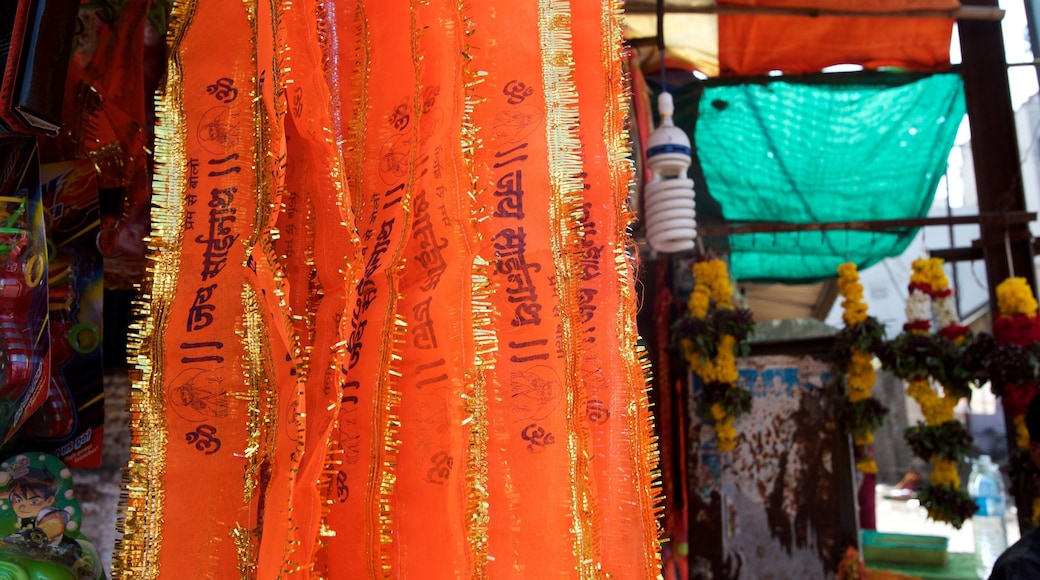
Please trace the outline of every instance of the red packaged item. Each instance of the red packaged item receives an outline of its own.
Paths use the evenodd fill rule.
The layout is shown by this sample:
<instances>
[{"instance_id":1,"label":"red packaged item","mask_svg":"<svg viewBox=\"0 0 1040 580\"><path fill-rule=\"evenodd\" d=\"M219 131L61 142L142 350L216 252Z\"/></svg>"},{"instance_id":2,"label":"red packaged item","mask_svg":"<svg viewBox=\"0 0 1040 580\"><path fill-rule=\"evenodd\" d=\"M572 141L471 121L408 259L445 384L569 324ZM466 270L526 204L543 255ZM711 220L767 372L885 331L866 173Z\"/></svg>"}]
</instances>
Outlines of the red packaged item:
<instances>
[{"instance_id":1,"label":"red packaged item","mask_svg":"<svg viewBox=\"0 0 1040 580\"><path fill-rule=\"evenodd\" d=\"M48 390L50 363L49 355L47 266L43 208L40 199L39 177L36 141L32 137L10 136L0 138L0 433L5 443L13 436L32 413L42 405Z\"/></svg>"},{"instance_id":2,"label":"red packaged item","mask_svg":"<svg viewBox=\"0 0 1040 580\"><path fill-rule=\"evenodd\" d=\"M96 467L100 464L103 428L103 365L101 344L103 289L102 259L96 244L99 233L98 193L95 166L87 161L71 161L41 165L41 201L48 215L47 242L50 253L48 284L51 351L51 370L47 400L22 428L26 448L54 454L71 467Z\"/></svg>"}]
</instances>

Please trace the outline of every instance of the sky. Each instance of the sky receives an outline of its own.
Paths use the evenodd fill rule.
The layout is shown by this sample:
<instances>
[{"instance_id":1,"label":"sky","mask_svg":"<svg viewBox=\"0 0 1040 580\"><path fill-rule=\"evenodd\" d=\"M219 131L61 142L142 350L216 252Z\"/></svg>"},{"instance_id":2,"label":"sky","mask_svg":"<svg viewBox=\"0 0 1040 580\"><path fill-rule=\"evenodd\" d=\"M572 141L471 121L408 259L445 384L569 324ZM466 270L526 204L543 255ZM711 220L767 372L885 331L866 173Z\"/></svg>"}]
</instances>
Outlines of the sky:
<instances>
[{"instance_id":1,"label":"sky","mask_svg":"<svg viewBox=\"0 0 1040 580\"><path fill-rule=\"evenodd\" d=\"M1000 7L1005 10L1005 16L1002 22L1004 37L1006 59L1009 64L1027 62L1033 60L1029 41L1025 11L1025 2L1030 0L1000 0ZM1011 91L1012 107L1017 110L1030 96L1038 92L1038 80L1035 68L1028 66L1015 66L1008 69L1009 84ZM955 29L951 44L951 62L960 63L960 51L959 38ZM961 135L958 135L958 144L970 139L965 123L962 127Z\"/></svg>"}]
</instances>

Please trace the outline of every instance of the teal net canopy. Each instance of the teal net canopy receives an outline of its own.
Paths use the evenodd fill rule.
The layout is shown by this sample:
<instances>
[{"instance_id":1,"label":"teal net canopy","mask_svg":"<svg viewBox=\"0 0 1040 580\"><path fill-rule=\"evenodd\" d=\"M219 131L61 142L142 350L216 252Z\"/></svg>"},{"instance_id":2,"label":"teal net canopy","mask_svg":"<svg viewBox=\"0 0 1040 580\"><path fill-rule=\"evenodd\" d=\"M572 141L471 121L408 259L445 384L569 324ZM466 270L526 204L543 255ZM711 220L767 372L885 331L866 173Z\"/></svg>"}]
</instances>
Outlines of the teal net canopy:
<instances>
[{"instance_id":1,"label":"teal net canopy","mask_svg":"<svg viewBox=\"0 0 1040 580\"><path fill-rule=\"evenodd\" d=\"M927 75L873 72L778 78L740 84L693 83L674 92L677 124L689 132L694 142L698 219L704 226L750 222L801 224L903 219L927 216L965 110L962 80L957 73ZM880 232L848 230L734 234L707 243L728 246L734 278L742 281L804 283L835 277L838 264L850 260L863 269L884 258L901 254L916 234L916 227Z\"/></svg>"}]
</instances>

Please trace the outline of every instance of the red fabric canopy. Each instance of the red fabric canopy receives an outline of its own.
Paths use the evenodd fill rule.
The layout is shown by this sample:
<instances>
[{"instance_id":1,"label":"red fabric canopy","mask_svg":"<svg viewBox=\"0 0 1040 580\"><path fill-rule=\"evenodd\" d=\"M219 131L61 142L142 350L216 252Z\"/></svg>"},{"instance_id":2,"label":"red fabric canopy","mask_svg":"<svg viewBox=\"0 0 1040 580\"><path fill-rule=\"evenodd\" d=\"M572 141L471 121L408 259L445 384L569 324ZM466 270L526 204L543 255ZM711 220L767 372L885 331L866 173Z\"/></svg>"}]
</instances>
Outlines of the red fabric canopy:
<instances>
[{"instance_id":1,"label":"red fabric canopy","mask_svg":"<svg viewBox=\"0 0 1040 580\"><path fill-rule=\"evenodd\" d=\"M836 64L857 64L869 69L897 67L923 71L945 70L950 66L949 48L954 20L950 18L924 18L778 15L774 14L721 14L719 18L719 52L721 76L755 76L778 70L786 74L808 74ZM912 10L953 10L960 4L951 0L879 0L869 3L847 0L727 0L719 2L719 6L738 6L772 8L818 8L826 10L889 12Z\"/></svg>"}]
</instances>

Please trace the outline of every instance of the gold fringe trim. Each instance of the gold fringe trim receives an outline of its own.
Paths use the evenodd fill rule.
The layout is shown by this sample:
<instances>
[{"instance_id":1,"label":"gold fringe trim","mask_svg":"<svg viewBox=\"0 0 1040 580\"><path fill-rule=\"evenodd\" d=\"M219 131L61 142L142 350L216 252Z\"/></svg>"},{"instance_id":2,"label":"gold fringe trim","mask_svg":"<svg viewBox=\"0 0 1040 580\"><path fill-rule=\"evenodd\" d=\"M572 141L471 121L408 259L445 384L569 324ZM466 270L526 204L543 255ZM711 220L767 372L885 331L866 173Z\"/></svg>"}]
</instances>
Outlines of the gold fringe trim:
<instances>
[{"instance_id":1,"label":"gold fringe trim","mask_svg":"<svg viewBox=\"0 0 1040 580\"><path fill-rule=\"evenodd\" d=\"M131 437L130 458L124 473L117 530L123 536L117 541L112 573L113 579L154 580L159 575L163 520L165 507L165 464L167 441L165 402L163 337L168 323L167 316L177 286L184 221L183 200L187 184L186 131L183 107L183 74L178 50L193 20L196 4L195 0L175 3L171 11L166 41L169 55L166 84L157 91L156 105L155 156L150 237L148 241L148 267L138 300L134 303L135 321L130 325L128 337L128 358L133 367L129 406Z\"/></svg>"},{"instance_id":2,"label":"gold fringe trim","mask_svg":"<svg viewBox=\"0 0 1040 580\"><path fill-rule=\"evenodd\" d=\"M291 309L286 300L286 277L279 264L273 242L272 231L268 228L261 238L261 247L266 266L271 269L273 288L268 290L277 298L279 310L282 315L281 323L286 329L289 353L295 360L300 361L301 349L298 336L294 329ZM286 406L280 395L276 376L275 381L269 385L269 399L272 403L261 409L264 424L268 425L269 433L265 444L270 448L266 451L269 458L276 454L277 429L281 419L280 409ZM296 544L291 537L294 532L292 498L291 494L286 498L287 534L282 542L283 558L280 574L284 576L300 569L300 564L293 560L296 549ZM288 470L288 484L294 486L300 463L305 447L305 421L299 421L297 426L299 434ZM307 374L303 364L296 364L295 391L292 395L298 403L298 408L304 408L304 383ZM277 545L274 538L270 538L263 542L265 549L271 545ZM270 344L268 340L266 353L267 361L271 361ZM266 332L264 326L258 326L257 331L261 337ZM251 323L247 322L246 329L252 328ZM255 290L250 289L255 300ZM270 367L274 372L274 367L272 363Z\"/></svg>"},{"instance_id":3,"label":"gold fringe trim","mask_svg":"<svg viewBox=\"0 0 1040 580\"><path fill-rule=\"evenodd\" d=\"M415 193L416 165L413 161L409 171L408 182L400 203L401 216L400 237L392 259L388 261L386 272L387 287L391 297L387 310L388 315L392 314L391 333L383 338L381 352L389 352L379 373L379 384L376 388L376 424L382 428L383 446L373 467L380 474L369 481L369 485L379 482L379 500L374 503L378 509L378 529L375 536L379 545L369 547L379 556L374 572L378 571L386 577L394 576L392 560L396 557L395 551L396 533L394 529L395 506L394 489L397 479L397 456L400 445L400 418L396 413L401 401L397 385L400 374L399 365L408 327L405 317L397 312L397 304L401 298L397 289L401 268L404 263L404 253L412 227L412 197ZM422 67L425 56L419 46L422 33L416 14L423 0L413 0L409 5L409 27L415 88L412 99L412 111L422 111ZM411 159L415 160L420 141L421 115L416 115L412 139Z\"/></svg>"},{"instance_id":4,"label":"gold fringe trim","mask_svg":"<svg viewBox=\"0 0 1040 580\"><path fill-rule=\"evenodd\" d=\"M489 272L490 264L477 256L474 263L471 286L471 303L475 350L472 370L467 373L467 390L463 396L467 415L464 424L469 426L466 472L465 478L467 493L466 517L467 525L466 535L470 552L472 578L480 579L488 578L488 529L489 525L488 456L489 426L487 403L488 399L486 380L487 374L494 369L498 340L497 335L492 325L493 310Z\"/></svg>"},{"instance_id":5,"label":"gold fringe trim","mask_svg":"<svg viewBox=\"0 0 1040 580\"><path fill-rule=\"evenodd\" d=\"M578 129L579 125L578 96L574 78L574 63L572 55L569 4L566 0L538 0L538 21L546 111L546 130L550 184L551 245L555 264L556 289L560 300L560 319L565 370L564 375L568 380L566 399L568 436L567 447L570 458L571 499L576 567L579 578L597 578L600 574L590 471L590 433L580 411L587 397L580 365L583 347L575 332L576 321L580 319L575 281L580 279L579 260L582 208L584 185L581 178L583 167Z\"/></svg>"},{"instance_id":6,"label":"gold fringe trim","mask_svg":"<svg viewBox=\"0 0 1040 580\"><path fill-rule=\"evenodd\" d=\"M631 449L635 473L634 480L640 491L641 510L643 514L645 561L647 565L647 578L664 579L661 570L660 538L662 531L660 520L663 514L663 502L658 440L649 401L649 393L652 382L652 364L648 353L642 345L638 345L630 355L636 362L636 371L643 376L626 382L631 388L633 398L627 410L630 424L636 443ZM632 330L624 335L632 340L639 340L634 328L635 309L631 309Z\"/></svg>"},{"instance_id":7,"label":"gold fringe trim","mask_svg":"<svg viewBox=\"0 0 1040 580\"><path fill-rule=\"evenodd\" d=\"M644 578L662 578L661 543L662 528L659 516L662 506L658 449L653 416L649 408L648 386L652 384L651 362L644 348L637 346L639 339L635 321L637 299L632 285L636 270L627 256L639 254L628 232L635 215L628 209L628 201L634 186L634 166L632 161L628 120L631 110L630 85L624 75L624 3L618 0L601 0L602 24L602 59L607 86L607 113L602 135L607 148L607 165L616 211L615 221L618 227L614 234L618 243L613 245L615 270L621 295L617 314L618 334L623 339L621 356L625 370L625 383L629 389L629 398L632 403L627 411L630 432L635 437L629 451L642 514L640 539L643 546Z\"/></svg>"},{"instance_id":8,"label":"gold fringe trim","mask_svg":"<svg viewBox=\"0 0 1040 580\"><path fill-rule=\"evenodd\" d=\"M471 567L469 576L475 580L483 580L489 577L488 531L489 527L488 452L489 434L487 376L495 368L495 354L498 348L498 338L492 322L494 309L491 296L492 288L490 276L491 264L476 254L471 269L471 309L474 351L472 367L467 370L466 389L463 395L465 412L464 427L468 426L468 436L465 481L467 497L465 511L466 535ZM466 14L470 7L469 0L460 0L456 8L461 21L460 50L463 58L462 77L464 97L460 139L462 164L466 173L467 192L472 222L479 223L490 218L489 205L478 205L477 198L483 196L474 165L474 156L480 145L478 130L473 118L475 109L480 100L476 95L476 88L484 80L481 72L473 70L470 38L474 33L474 24Z\"/></svg>"},{"instance_id":9,"label":"gold fringe trim","mask_svg":"<svg viewBox=\"0 0 1040 580\"><path fill-rule=\"evenodd\" d=\"M242 296L244 308L243 317L243 334L242 338L245 354L243 363L247 389L245 396L246 408L246 446L243 453L245 461L243 501L248 504L254 498L260 478L260 465L269 458L266 453L261 452L261 439L268 440L272 431L277 429L277 424L272 425L272 418L263 413L270 406L262 404L268 400L272 365L263 310L254 288L248 284L242 286Z\"/></svg>"},{"instance_id":10,"label":"gold fringe trim","mask_svg":"<svg viewBox=\"0 0 1040 580\"><path fill-rule=\"evenodd\" d=\"M411 228L411 201L415 192L416 166L414 162L420 141L421 115L417 115L414 124L409 173L401 203L400 239L385 268L386 283L390 298L387 305L384 325L389 331L383 335L380 352L385 354L377 370L377 382L375 392L375 441L382 441L382 445L376 452L368 483L368 503L375 511L375 518L365 524L368 530L367 549L370 556L369 570L372 576L394 577L392 557L396 557L394 544L396 536L394 528L396 470L399 447L400 419L397 413L401 395L396 386L400 377L399 363L405 340L406 320L397 310L400 299L398 287L404 252ZM412 52L414 86L413 111L421 111L421 67L424 56L419 48L421 33L415 14L422 0L412 0L409 5L410 27L410 44Z\"/></svg>"},{"instance_id":11,"label":"gold fringe trim","mask_svg":"<svg viewBox=\"0 0 1040 580\"><path fill-rule=\"evenodd\" d=\"M392 551L396 540L396 531L394 527L394 519L396 508L395 494L397 458L401 444L400 435L400 418L398 411L401 401L401 393L397 387L401 374L400 368L401 354L406 340L407 324L403 315L397 313L394 317L393 327L387 338L391 338L390 355L385 372L386 380L382 381L380 414L382 417L380 423L384 425L384 442L380 460L381 469L379 482L379 529L378 533L380 566L385 578L389 578L394 576ZM394 311L396 311L396 303L402 298L398 295L394 301ZM384 349L388 340L384 339Z\"/></svg>"},{"instance_id":12,"label":"gold fringe trim","mask_svg":"<svg viewBox=\"0 0 1040 580\"><path fill-rule=\"evenodd\" d=\"M255 578L257 569L257 557L259 538L257 532L237 524L229 530L229 534L235 546L238 562L238 570L241 578Z\"/></svg>"},{"instance_id":13,"label":"gold fringe trim","mask_svg":"<svg viewBox=\"0 0 1040 580\"><path fill-rule=\"evenodd\" d=\"M244 307L242 340L244 349L243 372L246 379L246 437L243 500L247 505L253 500L259 480L260 464L264 458L260 452L261 424L261 399L262 386L267 383L267 373L270 366L265 364L264 354L268 349L263 332L264 322L256 292L250 285L243 285L242 294ZM255 180L254 190L257 197L252 231L245 244L245 250L248 257L264 231L270 217L272 196L265 157L271 149L270 129L262 95L258 93L259 54L258 50L259 24L258 20L259 0L245 0L247 20L252 30L252 36L249 40L252 49L251 58L253 72L252 85L249 92L254 126L252 150L253 175ZM255 558L250 566L255 569ZM240 556L240 567L244 565Z\"/></svg>"},{"instance_id":14,"label":"gold fringe trim","mask_svg":"<svg viewBox=\"0 0 1040 580\"><path fill-rule=\"evenodd\" d=\"M252 150L253 170L257 198L254 210L254 227L245 243L247 255L257 242L263 230L261 224L267 225L271 215L270 201L271 197L271 185L266 160L271 150L271 125L261 96L257 91L259 79L259 64L258 41L259 34L258 19L258 0L245 0L247 19L253 33L249 41L252 48L251 58L253 74L251 88L249 92L254 125Z\"/></svg>"},{"instance_id":15,"label":"gold fringe trim","mask_svg":"<svg viewBox=\"0 0 1040 580\"><path fill-rule=\"evenodd\" d=\"M368 20L363 1L357 1L354 27L355 49L354 62L358 63L350 80L352 87L356 87L357 93L353 98L353 115L347 125L346 144L344 157L349 157L353 164L352 171L347 173L348 196L355 215L360 215L363 197L361 183L363 173L367 114L369 106L368 97L368 87L370 76L370 63L371 45Z\"/></svg>"}]
</instances>

